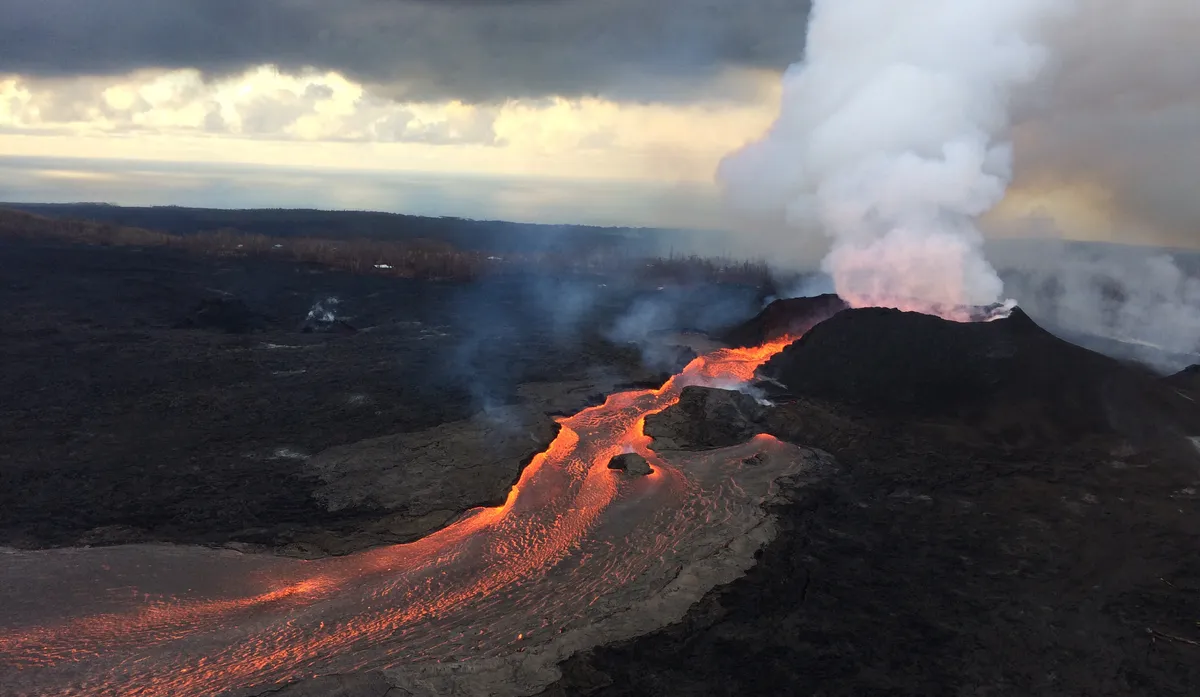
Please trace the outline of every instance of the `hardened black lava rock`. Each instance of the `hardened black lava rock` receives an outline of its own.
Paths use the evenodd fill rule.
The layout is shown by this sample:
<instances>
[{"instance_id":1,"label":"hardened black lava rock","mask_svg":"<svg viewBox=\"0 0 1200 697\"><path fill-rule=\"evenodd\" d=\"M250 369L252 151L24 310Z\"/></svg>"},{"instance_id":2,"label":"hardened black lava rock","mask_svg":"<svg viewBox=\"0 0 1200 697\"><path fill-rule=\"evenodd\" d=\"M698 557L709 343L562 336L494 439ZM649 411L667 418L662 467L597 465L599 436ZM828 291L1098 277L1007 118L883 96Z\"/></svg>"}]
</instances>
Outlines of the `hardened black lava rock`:
<instances>
[{"instance_id":1,"label":"hardened black lava rock","mask_svg":"<svg viewBox=\"0 0 1200 697\"><path fill-rule=\"evenodd\" d=\"M960 418L1012 442L1070 439L1088 433L1119 432L1134 438L1151 438L1173 429L1200 433L1194 405L1150 371L1077 346L1049 334L1017 307L1008 318L984 322L955 322L924 314L877 308L845 310L820 323L762 367L762 374L783 384L792 395L816 398L854 408L861 413L907 419Z\"/></svg>"},{"instance_id":2,"label":"hardened black lava rock","mask_svg":"<svg viewBox=\"0 0 1200 697\"><path fill-rule=\"evenodd\" d=\"M217 330L233 334L238 334L264 330L270 325L271 321L269 317L253 310L241 299L229 297L204 298L184 317L175 326L179 328L188 328Z\"/></svg>"},{"instance_id":3,"label":"hardened black lava rock","mask_svg":"<svg viewBox=\"0 0 1200 697\"><path fill-rule=\"evenodd\" d=\"M644 433L654 439L653 448L665 450L699 450L729 446L743 443L763 431L762 423L768 411L751 396L741 392L690 386L682 390L678 402L661 412L647 416L644 425Z\"/></svg>"},{"instance_id":4,"label":"hardened black lava rock","mask_svg":"<svg viewBox=\"0 0 1200 697\"><path fill-rule=\"evenodd\" d=\"M1167 383L1176 388L1191 392L1196 392L1200 393L1200 364L1195 364L1188 367L1170 376L1166 380Z\"/></svg>"},{"instance_id":5,"label":"hardened black lava rock","mask_svg":"<svg viewBox=\"0 0 1200 697\"><path fill-rule=\"evenodd\" d=\"M637 453L626 453L612 457L607 466L609 469L621 471L630 476L642 476L650 474L654 471L646 459Z\"/></svg>"}]
</instances>

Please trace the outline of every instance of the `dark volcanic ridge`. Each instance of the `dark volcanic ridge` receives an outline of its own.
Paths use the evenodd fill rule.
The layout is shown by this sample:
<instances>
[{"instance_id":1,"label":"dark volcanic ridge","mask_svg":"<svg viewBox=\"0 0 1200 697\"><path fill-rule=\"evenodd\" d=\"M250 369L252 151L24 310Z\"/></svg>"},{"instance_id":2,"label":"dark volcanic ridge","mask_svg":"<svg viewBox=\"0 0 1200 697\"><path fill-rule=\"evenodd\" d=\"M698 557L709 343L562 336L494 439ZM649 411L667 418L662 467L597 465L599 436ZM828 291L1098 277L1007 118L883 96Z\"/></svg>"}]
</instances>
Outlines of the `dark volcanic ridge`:
<instances>
[{"instance_id":1,"label":"dark volcanic ridge","mask_svg":"<svg viewBox=\"0 0 1200 697\"><path fill-rule=\"evenodd\" d=\"M803 334L817 324L850 307L838 296L831 293L817 296L781 299L773 301L754 317L721 332L717 338L731 347L744 347L757 346L785 336Z\"/></svg>"},{"instance_id":2,"label":"dark volcanic ridge","mask_svg":"<svg viewBox=\"0 0 1200 697\"><path fill-rule=\"evenodd\" d=\"M1194 393L1200 393L1200 364L1190 366L1167 378L1167 382L1175 388Z\"/></svg>"},{"instance_id":3,"label":"dark volcanic ridge","mask_svg":"<svg viewBox=\"0 0 1200 697\"><path fill-rule=\"evenodd\" d=\"M756 346L790 335L802 335L817 324L850 307L848 303L836 294L824 294L816 296L779 299L771 302L755 317L727 329L719 334L718 338L729 346L738 347ZM994 303L986 306L951 306L934 308L940 316L955 317L965 322L976 322L987 321L1006 315L1012 306L1006 303Z\"/></svg>"},{"instance_id":4,"label":"dark volcanic ridge","mask_svg":"<svg viewBox=\"0 0 1200 697\"><path fill-rule=\"evenodd\" d=\"M1061 339L1041 327L1018 307L1008 317L987 321L957 322L926 314L882 308L850 309L836 294L774 301L755 317L722 333L719 338L733 346L750 346L793 333L802 336L760 369L760 386L772 399L814 398L842 406L860 414L893 419L953 420L970 426L996 442L1012 447L1051 442L1063 443L1091 434L1119 434L1141 444L1200 435L1195 393L1200 374L1195 366L1165 380L1143 366L1108 357ZM998 308L989 306L968 314L984 318Z\"/></svg>"}]
</instances>

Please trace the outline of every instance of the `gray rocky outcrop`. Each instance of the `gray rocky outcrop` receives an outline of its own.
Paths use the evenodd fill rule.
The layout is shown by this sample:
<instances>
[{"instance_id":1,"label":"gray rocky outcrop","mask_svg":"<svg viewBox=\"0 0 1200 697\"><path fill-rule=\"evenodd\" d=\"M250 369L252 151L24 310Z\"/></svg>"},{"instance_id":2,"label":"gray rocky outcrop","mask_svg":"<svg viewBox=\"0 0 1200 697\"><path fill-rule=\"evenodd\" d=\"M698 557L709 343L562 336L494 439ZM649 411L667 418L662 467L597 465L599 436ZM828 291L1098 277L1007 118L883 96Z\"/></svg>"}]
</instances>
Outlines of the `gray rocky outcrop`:
<instances>
[{"instance_id":1,"label":"gray rocky outcrop","mask_svg":"<svg viewBox=\"0 0 1200 697\"><path fill-rule=\"evenodd\" d=\"M630 476L644 476L652 473L653 470L646 459L637 453L628 453L614 456L608 464L608 469L619 470Z\"/></svg>"},{"instance_id":2,"label":"gray rocky outcrop","mask_svg":"<svg viewBox=\"0 0 1200 697\"><path fill-rule=\"evenodd\" d=\"M740 392L700 387L686 387L682 391L678 402L660 413L648 416L645 422L644 432L654 440L653 447L657 450L700 450L727 446L743 443L763 431L762 424L769 410L749 395Z\"/></svg>"}]
</instances>

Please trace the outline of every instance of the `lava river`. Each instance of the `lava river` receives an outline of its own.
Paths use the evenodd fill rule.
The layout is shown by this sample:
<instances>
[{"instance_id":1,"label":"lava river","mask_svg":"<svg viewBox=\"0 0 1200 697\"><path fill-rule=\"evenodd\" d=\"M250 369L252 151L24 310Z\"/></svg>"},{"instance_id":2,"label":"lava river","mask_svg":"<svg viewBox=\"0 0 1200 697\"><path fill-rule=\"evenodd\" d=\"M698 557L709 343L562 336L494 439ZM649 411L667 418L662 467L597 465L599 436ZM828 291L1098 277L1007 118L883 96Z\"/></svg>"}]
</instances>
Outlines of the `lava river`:
<instances>
[{"instance_id":1,"label":"lava river","mask_svg":"<svg viewBox=\"0 0 1200 697\"><path fill-rule=\"evenodd\" d=\"M720 350L697 359L660 389L614 394L604 403L562 420L555 442L527 466L503 507L474 509L450 526L419 541L315 562L173 545L131 545L106 548L0 552L0 693L7 695L101 695L182 697L219 694L251 694L292 680L369 669L469 672L471 665L555 649L558 657L606 638L592 629L628 615L636 624L653 615L645 600L681 590L681 569L727 553L731 541L764 523L763 505L776 478L804 471L803 457L765 435L743 446L706 453L656 455L641 430L644 418L673 404L686 384L730 385L749 380L758 366L788 343L783 340L756 348ZM632 449L650 458L656 472L639 479L606 468L611 456ZM742 463L754 453L765 453L767 465ZM691 601L708 588L693 588Z\"/></svg>"}]
</instances>

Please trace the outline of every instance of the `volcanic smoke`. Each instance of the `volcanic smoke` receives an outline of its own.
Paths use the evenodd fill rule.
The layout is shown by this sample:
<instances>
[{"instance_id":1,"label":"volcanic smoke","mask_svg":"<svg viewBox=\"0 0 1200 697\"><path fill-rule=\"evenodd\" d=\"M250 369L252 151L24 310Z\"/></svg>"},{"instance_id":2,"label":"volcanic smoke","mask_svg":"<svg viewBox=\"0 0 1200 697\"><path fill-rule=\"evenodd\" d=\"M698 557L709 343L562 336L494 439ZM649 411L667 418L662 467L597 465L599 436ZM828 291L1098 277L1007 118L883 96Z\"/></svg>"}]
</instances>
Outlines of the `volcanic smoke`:
<instances>
[{"instance_id":1,"label":"volcanic smoke","mask_svg":"<svg viewBox=\"0 0 1200 697\"><path fill-rule=\"evenodd\" d=\"M1000 301L1004 284L982 253L982 237L975 220L1001 200L1012 177L1009 100L1014 88L1033 81L1045 63L1048 52L1032 38L1042 24L1065 8L1068 0L912 0L814 0L804 59L784 72L780 114L765 136L724 158L716 176L731 204L746 211L779 214L802 234L819 229L832 239L832 249L822 264L838 294L853 306L888 306L954 316L966 307L988 305Z\"/></svg>"}]
</instances>

